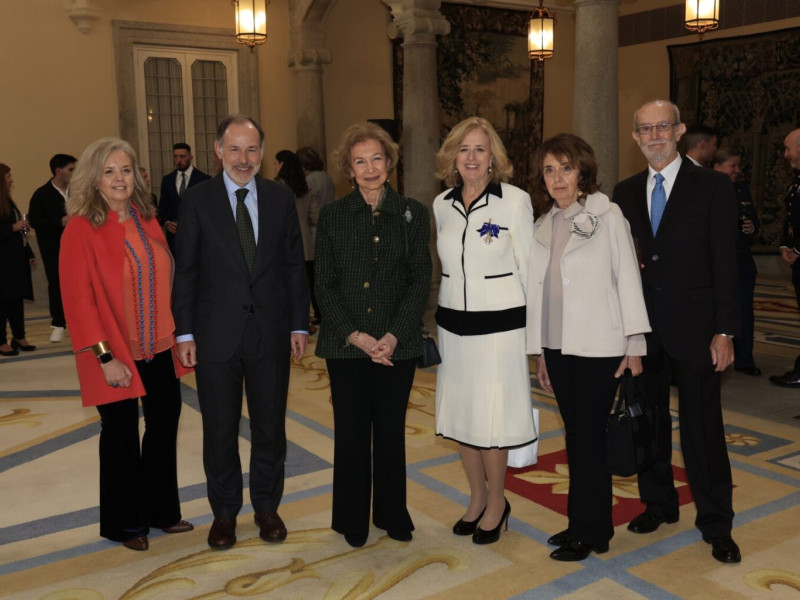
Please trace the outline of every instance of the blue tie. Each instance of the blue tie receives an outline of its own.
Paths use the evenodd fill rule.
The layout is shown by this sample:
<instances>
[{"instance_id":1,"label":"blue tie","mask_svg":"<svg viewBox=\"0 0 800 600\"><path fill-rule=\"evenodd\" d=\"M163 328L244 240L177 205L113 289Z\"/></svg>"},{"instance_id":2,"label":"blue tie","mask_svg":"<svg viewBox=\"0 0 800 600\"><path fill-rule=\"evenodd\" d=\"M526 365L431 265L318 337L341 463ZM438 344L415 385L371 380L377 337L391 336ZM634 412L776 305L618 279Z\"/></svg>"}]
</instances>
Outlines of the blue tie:
<instances>
[{"instance_id":1,"label":"blue tie","mask_svg":"<svg viewBox=\"0 0 800 600\"><path fill-rule=\"evenodd\" d=\"M667 200L665 192L662 183L664 180L664 176L658 172L654 177L656 182L651 197L651 223L653 235L655 236L662 218Z\"/></svg>"}]
</instances>

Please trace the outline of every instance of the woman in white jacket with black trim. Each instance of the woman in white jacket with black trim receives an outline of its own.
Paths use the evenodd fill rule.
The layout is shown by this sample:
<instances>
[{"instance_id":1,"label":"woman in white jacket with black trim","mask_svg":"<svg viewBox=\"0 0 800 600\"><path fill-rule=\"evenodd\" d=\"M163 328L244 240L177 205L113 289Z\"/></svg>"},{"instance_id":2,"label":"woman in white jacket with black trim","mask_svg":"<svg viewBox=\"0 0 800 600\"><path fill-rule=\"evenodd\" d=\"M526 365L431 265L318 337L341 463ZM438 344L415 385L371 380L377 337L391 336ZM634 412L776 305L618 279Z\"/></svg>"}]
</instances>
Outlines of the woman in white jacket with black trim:
<instances>
[{"instance_id":1,"label":"woman in white jacket with black trim","mask_svg":"<svg viewBox=\"0 0 800 600\"><path fill-rule=\"evenodd\" d=\"M537 377L543 389L554 392L565 427L570 479L568 503L568 529L552 536L548 542L559 547L549 555L558 561L583 561L591 552L604 553L613 534L611 477L606 468L606 424L620 376L629 368L635 376L642 371L641 356L646 355L645 333L650 331L635 249L628 224L618 207L599 191L596 181L597 166L593 150L584 140L571 134L559 134L538 146L533 165L539 176L532 196L538 216L530 252L527 285L527 352L538 356Z\"/></svg>"}]
</instances>

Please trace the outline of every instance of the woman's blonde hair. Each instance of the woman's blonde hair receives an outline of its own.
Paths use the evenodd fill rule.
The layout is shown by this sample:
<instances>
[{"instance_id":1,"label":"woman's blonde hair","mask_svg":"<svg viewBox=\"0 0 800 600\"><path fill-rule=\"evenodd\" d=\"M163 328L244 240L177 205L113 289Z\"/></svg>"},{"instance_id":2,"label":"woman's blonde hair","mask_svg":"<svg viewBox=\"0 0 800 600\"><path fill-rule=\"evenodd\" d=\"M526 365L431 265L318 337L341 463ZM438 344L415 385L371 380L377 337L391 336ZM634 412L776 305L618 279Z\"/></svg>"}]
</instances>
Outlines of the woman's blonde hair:
<instances>
[{"instance_id":1,"label":"woman's blonde hair","mask_svg":"<svg viewBox=\"0 0 800 600\"><path fill-rule=\"evenodd\" d=\"M67 201L67 213L71 216L84 216L96 227L104 225L110 207L97 188L98 183L102 175L104 166L110 154L116 151L122 151L131 159L134 182L134 189L130 202L144 219L154 218L155 211L137 164L135 152L128 142L118 138L109 137L100 139L90 144L84 151L78 161L70 183L69 197Z\"/></svg>"},{"instance_id":2,"label":"woman's blonde hair","mask_svg":"<svg viewBox=\"0 0 800 600\"><path fill-rule=\"evenodd\" d=\"M376 124L366 121L353 124L345 130L338 146L332 155L336 167L348 180L353 181L353 176L350 164L352 146L370 140L376 140L381 144L387 163L387 178L396 168L399 156L399 147L385 130Z\"/></svg>"},{"instance_id":3,"label":"woman's blonde hair","mask_svg":"<svg viewBox=\"0 0 800 600\"><path fill-rule=\"evenodd\" d=\"M510 161L500 138L489 121L480 117L471 117L462 121L453 127L445 139L436 155L436 176L449 187L454 187L460 183L460 178L457 173L455 166L456 157L465 137L474 129L481 128L488 136L490 143L491 160L490 164L492 181L496 183L509 181L513 174L513 166Z\"/></svg>"}]
</instances>

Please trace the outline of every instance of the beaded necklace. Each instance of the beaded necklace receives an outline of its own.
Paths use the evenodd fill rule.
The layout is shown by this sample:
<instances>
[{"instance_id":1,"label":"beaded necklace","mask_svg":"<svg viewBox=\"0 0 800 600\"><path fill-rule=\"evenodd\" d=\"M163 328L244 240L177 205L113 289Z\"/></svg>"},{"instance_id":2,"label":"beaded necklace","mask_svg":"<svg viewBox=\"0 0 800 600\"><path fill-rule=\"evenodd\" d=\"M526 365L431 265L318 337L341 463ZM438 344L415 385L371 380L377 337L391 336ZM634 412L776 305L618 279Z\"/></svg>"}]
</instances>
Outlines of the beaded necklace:
<instances>
[{"instance_id":1,"label":"beaded necklace","mask_svg":"<svg viewBox=\"0 0 800 600\"><path fill-rule=\"evenodd\" d=\"M154 358L155 348L155 334L157 314L156 307L156 291L155 262L152 247L148 240L135 210L131 206L129 210L144 246L147 255L149 307L149 344L146 352L145 345L144 291L143 286L143 275L142 262L127 239L125 243L132 257L136 264L137 272L133 273L133 263L129 260L133 282L134 294L136 301L136 316L139 326L139 344L141 355L146 362L150 362Z\"/></svg>"}]
</instances>

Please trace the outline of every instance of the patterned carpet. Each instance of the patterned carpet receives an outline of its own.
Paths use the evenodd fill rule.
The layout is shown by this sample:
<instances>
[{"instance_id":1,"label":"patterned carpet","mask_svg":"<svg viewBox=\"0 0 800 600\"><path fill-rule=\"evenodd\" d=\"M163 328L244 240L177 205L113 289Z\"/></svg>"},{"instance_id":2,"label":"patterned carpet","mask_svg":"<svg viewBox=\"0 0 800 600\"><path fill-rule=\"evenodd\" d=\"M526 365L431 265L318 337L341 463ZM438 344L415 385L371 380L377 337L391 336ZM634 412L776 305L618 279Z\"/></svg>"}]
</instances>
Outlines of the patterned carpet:
<instances>
[{"instance_id":1,"label":"patterned carpet","mask_svg":"<svg viewBox=\"0 0 800 600\"><path fill-rule=\"evenodd\" d=\"M501 599L505 598L634 599L800 599L800 421L757 418L726 409L726 427L734 478L735 536L745 557L738 566L716 563L693 524L695 513L687 485L681 485L681 520L648 535L634 535L624 526L640 509L635 478L614 480L616 533L609 552L578 563L559 563L548 559L547 536L564 528L568 478L562 426L553 397L533 385L533 401L541 410L540 462L536 467L509 472L506 495L513 507L508 530L495 545L477 546L451 533L451 524L461 516L468 492L455 445L433 435L435 371L418 370L407 418L407 450L410 510L416 526L412 543L400 543L373 528L365 548L352 549L330 529L333 424L325 362L313 356L313 344L303 362L293 365L287 424L289 443L285 496L280 511L291 533L283 545L262 544L248 503L240 514L237 546L226 552L211 552L205 543L212 516L206 499L201 450L201 426L193 377L183 378L183 409L179 438L180 485L184 517L195 523L195 531L179 535L151 534L150 550L139 554L98 537L97 412L80 406L73 359L67 343L49 344L48 317L37 312L28 316L29 340L41 349L0 363L0 598L48 600L132 600L252 598L326 600L382 598ZM787 283L761 280L757 294L757 357L794 355L800 345L798 310ZM249 428L245 417L240 442L243 464L248 464ZM676 430L674 462L677 482L685 482ZM725 377L723 394L732 394L742 375ZM764 381L762 402L769 402L774 388Z\"/></svg>"}]
</instances>

